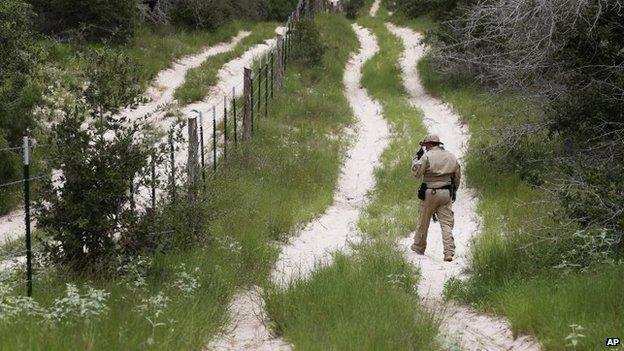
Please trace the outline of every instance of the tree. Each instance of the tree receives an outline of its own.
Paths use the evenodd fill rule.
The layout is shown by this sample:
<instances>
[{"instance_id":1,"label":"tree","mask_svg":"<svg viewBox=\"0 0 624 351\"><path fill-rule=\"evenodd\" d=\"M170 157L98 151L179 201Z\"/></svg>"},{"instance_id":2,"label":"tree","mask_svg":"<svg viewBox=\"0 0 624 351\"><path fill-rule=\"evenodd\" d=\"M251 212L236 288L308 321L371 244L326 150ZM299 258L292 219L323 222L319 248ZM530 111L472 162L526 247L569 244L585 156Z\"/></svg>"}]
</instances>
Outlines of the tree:
<instances>
[{"instance_id":1,"label":"tree","mask_svg":"<svg viewBox=\"0 0 624 351\"><path fill-rule=\"evenodd\" d=\"M29 4L21 0L2 0L0 4L0 64L0 148L13 147L19 144L21 137L27 128L32 126L33 122L28 112L37 98L32 87L29 83L31 74L37 67L43 55L43 51L38 44L35 34L32 30L34 14ZM0 152L0 184L17 179L20 173L20 155L9 152ZM13 189L0 189L0 214L11 208L13 196L8 193Z\"/></svg>"},{"instance_id":2,"label":"tree","mask_svg":"<svg viewBox=\"0 0 624 351\"><path fill-rule=\"evenodd\" d=\"M57 37L77 37L95 41L111 40L116 41L124 41L133 35L139 21L139 0L92 0L88 1L78 0L31 0L38 17L37 23L40 29L45 32Z\"/></svg>"}]
</instances>

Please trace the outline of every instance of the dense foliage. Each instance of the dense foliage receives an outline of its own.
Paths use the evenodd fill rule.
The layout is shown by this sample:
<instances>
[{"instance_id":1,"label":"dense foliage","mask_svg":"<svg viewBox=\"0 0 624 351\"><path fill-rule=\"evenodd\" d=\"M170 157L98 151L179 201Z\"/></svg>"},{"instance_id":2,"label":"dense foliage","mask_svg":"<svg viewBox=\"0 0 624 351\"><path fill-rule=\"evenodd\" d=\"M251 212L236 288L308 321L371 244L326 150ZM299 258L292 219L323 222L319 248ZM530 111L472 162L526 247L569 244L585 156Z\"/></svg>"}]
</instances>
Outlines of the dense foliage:
<instances>
[{"instance_id":1,"label":"dense foliage","mask_svg":"<svg viewBox=\"0 0 624 351\"><path fill-rule=\"evenodd\" d=\"M513 155L522 162L523 174L530 182L547 190L571 217L584 227L595 225L609 230L616 243L620 243L624 229L624 214L620 206L624 201L624 112L624 14L619 1L607 1L585 2L573 0L559 0L536 4L531 1L510 2L500 0L479 3L455 13L452 19L442 24L441 28L430 36L429 41L435 45L434 59L437 69L451 76L467 76L496 91L510 91L525 98L531 105L540 107L540 118L527 118L525 123L499 131L505 155ZM548 140L548 151L541 146Z\"/></svg>"},{"instance_id":2,"label":"dense foliage","mask_svg":"<svg viewBox=\"0 0 624 351\"><path fill-rule=\"evenodd\" d=\"M20 0L7 0L0 3L0 57L0 148L13 147L19 144L21 137L27 128L32 126L32 119L28 113L33 101L37 100L36 90L33 86L31 76L43 56L43 51L37 43L36 33L32 31L34 14L30 5ZM0 152L0 183L17 179L20 173L20 157L19 152ZM12 189L0 188L0 213L5 212L11 205L11 198L9 194Z\"/></svg>"},{"instance_id":3,"label":"dense foliage","mask_svg":"<svg viewBox=\"0 0 624 351\"><path fill-rule=\"evenodd\" d=\"M52 116L37 115L39 121L35 121L33 111L42 104L42 95L60 83L85 84L88 88L83 92L87 100L95 110L113 113L120 107L136 99L149 76L145 71L146 62L134 62L126 55L120 54L126 46L133 46L135 38L149 26L156 31L167 28L171 31L180 31L176 25L194 29L215 29L230 21L237 19L282 20L288 16L296 4L296 0L242 0L232 1L216 0L204 1L182 0L101 0L89 1L67 0L8 0L0 2L0 69L0 149L20 145L22 137L29 127L33 135L40 136L43 132L41 122L51 123ZM18 180L21 175L20 152L0 152L0 184ZM0 215L14 208L19 198L19 187L0 188ZM98 99L100 106L95 106L93 99ZM100 44L107 43L107 47Z\"/></svg>"},{"instance_id":4,"label":"dense foliage","mask_svg":"<svg viewBox=\"0 0 624 351\"><path fill-rule=\"evenodd\" d=\"M359 11L364 5L364 0L346 0L341 2L342 4L343 9L347 17L351 19L355 19L357 16Z\"/></svg>"},{"instance_id":5,"label":"dense foliage","mask_svg":"<svg viewBox=\"0 0 624 351\"><path fill-rule=\"evenodd\" d=\"M320 33L315 23L311 20L303 20L296 23L293 31L293 35L292 39L295 43L291 54L294 61L307 65L315 66L321 63L325 50L325 46L321 40Z\"/></svg>"},{"instance_id":6,"label":"dense foliage","mask_svg":"<svg viewBox=\"0 0 624 351\"><path fill-rule=\"evenodd\" d=\"M386 5L389 10L399 12L410 18L415 18L424 15L430 15L437 19L444 19L451 18L457 12L457 8L466 5L472 4L478 2L475 0L386 0Z\"/></svg>"},{"instance_id":7,"label":"dense foliage","mask_svg":"<svg viewBox=\"0 0 624 351\"><path fill-rule=\"evenodd\" d=\"M37 25L44 32L60 38L78 37L90 40L103 40L110 39L122 41L132 36L138 25L139 15L138 6L140 0L93 0L89 1L75 0L30 0L37 14Z\"/></svg>"}]
</instances>

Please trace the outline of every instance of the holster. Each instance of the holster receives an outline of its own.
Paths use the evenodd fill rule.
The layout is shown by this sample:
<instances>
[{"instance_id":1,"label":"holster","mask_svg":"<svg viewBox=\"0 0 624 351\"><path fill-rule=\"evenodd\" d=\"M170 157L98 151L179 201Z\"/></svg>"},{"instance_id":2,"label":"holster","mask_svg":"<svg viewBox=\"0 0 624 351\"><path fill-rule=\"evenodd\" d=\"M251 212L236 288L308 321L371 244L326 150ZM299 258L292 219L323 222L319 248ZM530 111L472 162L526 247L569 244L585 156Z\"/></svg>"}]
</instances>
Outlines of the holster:
<instances>
[{"instance_id":1,"label":"holster","mask_svg":"<svg viewBox=\"0 0 624 351\"><path fill-rule=\"evenodd\" d=\"M424 201L426 197L427 185L427 184L423 182L420 187L418 191L418 197L419 199Z\"/></svg>"},{"instance_id":2,"label":"holster","mask_svg":"<svg viewBox=\"0 0 624 351\"><path fill-rule=\"evenodd\" d=\"M451 190L450 188L452 202L453 204L456 200L457 190L457 186L455 180L455 176L451 177Z\"/></svg>"}]
</instances>

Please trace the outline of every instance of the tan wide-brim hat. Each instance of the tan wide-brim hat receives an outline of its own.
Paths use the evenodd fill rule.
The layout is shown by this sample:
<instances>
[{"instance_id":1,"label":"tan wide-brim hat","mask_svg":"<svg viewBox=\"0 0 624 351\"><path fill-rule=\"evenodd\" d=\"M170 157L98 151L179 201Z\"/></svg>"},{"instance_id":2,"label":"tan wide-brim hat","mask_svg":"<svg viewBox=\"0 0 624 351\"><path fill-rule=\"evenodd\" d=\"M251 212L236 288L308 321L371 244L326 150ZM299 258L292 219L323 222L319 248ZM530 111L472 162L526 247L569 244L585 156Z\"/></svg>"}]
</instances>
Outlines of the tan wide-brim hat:
<instances>
[{"instance_id":1,"label":"tan wide-brim hat","mask_svg":"<svg viewBox=\"0 0 624 351\"><path fill-rule=\"evenodd\" d=\"M427 143L430 143L443 144L440 140L439 136L435 134L428 134L420 144L422 146Z\"/></svg>"}]
</instances>

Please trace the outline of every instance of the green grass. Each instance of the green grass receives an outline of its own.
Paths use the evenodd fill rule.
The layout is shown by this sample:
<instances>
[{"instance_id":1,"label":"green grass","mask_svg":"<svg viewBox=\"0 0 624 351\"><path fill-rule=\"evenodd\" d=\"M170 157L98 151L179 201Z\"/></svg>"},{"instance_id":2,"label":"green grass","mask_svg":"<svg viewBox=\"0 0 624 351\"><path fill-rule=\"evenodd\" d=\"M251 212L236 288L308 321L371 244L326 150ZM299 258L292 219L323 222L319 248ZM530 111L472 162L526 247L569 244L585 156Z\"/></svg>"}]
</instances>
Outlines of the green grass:
<instances>
[{"instance_id":1,"label":"green grass","mask_svg":"<svg viewBox=\"0 0 624 351\"><path fill-rule=\"evenodd\" d=\"M209 225L205 235L207 242L197 242L195 249L156 255L147 275L147 292L134 294L121 285L121 278L106 279L80 278L60 273L53 273L35 278L34 299L46 306L63 293L65 283L87 284L109 291L107 314L96 320L48 326L38 324L36 318L21 317L14 323L0 322L0 349L64 350L71 349L110 350L129 350L146 349L169 350L201 349L224 321L227 304L235 291L250 284L263 284L277 254L274 241L286 238L291 231L320 213L330 204L346 142L341 136L344 128L352 122L352 115L342 91L341 73L350 52L355 46L355 39L346 21L334 14L318 18L324 40L330 47L325 56L321 67L291 67L287 70L286 89L273 101L271 118L260 120L256 137L229 155L228 160L216 175L208 178L205 212L196 215L207 217ZM155 322L165 323L155 329L154 344L149 344L153 329L143 314L134 311L141 299L159 292L166 294L172 301ZM173 287L176 267L182 262L190 269L197 267L202 287L187 297Z\"/></svg>"},{"instance_id":2,"label":"green grass","mask_svg":"<svg viewBox=\"0 0 624 351\"><path fill-rule=\"evenodd\" d=\"M511 321L514 332L535 334L547 350L567 350L565 339L571 331L570 324L583 325L586 337L575 350L601 350L606 337L621 334L624 329L624 301L621 287L624 271L622 266L597 268L584 273L578 272L566 273L553 267L561 262L561 254L568 249L575 226L564 226L555 220L562 214L544 193L525 182L514 169L514 163L524 164L513 155L502 155L488 148L499 142L493 128L529 120L535 112L526 113L523 104L509 96L498 96L484 92L475 85L464 81L445 80L436 73L429 61L425 60L419 66L425 87L431 94L449 102L469 126L472 138L467 157L467 182L479 191L480 199L478 211L483 220L480 235L475 241L471 253L471 276L465 284L454 280L447 287L447 296L489 311L504 315ZM554 144L542 135L533 135L528 141L542 148L552 148ZM538 153L544 150L531 150Z\"/></svg>"},{"instance_id":3,"label":"green grass","mask_svg":"<svg viewBox=\"0 0 624 351\"><path fill-rule=\"evenodd\" d=\"M373 96L382 102L385 112L397 135L383 155L382 165L375 173L378 184L359 227L374 239L355 247L353 253L336 255L334 264L316 272L308 279L294 282L287 290L271 286L266 294L267 309L275 325L275 329L300 350L435 350L439 347L435 339L438 326L429 314L420 309L415 288L417 273L394 248L396 236L410 232L417 216L416 182L410 178L409 165L418 140L424 132L420 119L420 112L410 107L406 100L397 60L402 52L402 44L385 29L381 20L367 18L359 21L378 35L381 52L365 65L363 84Z\"/></svg>"},{"instance_id":4,"label":"green grass","mask_svg":"<svg viewBox=\"0 0 624 351\"><path fill-rule=\"evenodd\" d=\"M167 68L176 60L182 57L200 52L204 48L222 42L228 41L241 30L252 27L253 23L242 21L235 21L221 27L214 32L202 31L188 31L183 29L166 26L158 27L143 26L126 44L115 45L111 47L121 50L139 65L139 79L145 86L162 70ZM80 44L72 43L62 44L50 41L49 46L50 60L71 72L76 64L76 56L85 51L103 44Z\"/></svg>"},{"instance_id":5,"label":"green grass","mask_svg":"<svg viewBox=\"0 0 624 351\"><path fill-rule=\"evenodd\" d=\"M199 67L189 70L186 75L184 84L177 89L174 95L177 100L182 104L186 104L200 100L207 96L211 87L216 84L218 79L217 75L222 66L231 60L240 56L248 49L254 45L259 44L266 40L276 36L275 30L278 23L258 23L248 29L253 33L251 35L243 39L232 51L214 56L208 59Z\"/></svg>"},{"instance_id":6,"label":"green grass","mask_svg":"<svg viewBox=\"0 0 624 351\"><path fill-rule=\"evenodd\" d=\"M415 273L409 264L405 263L391 246L382 242L361 246L355 255L337 255L334 264L315 273L312 279L295 282L285 291L275 290L269 291L266 295L267 310L276 322L275 328L300 350L435 350L437 347L433 338L437 331L437 326L418 308L418 299L414 291Z\"/></svg>"}]
</instances>

